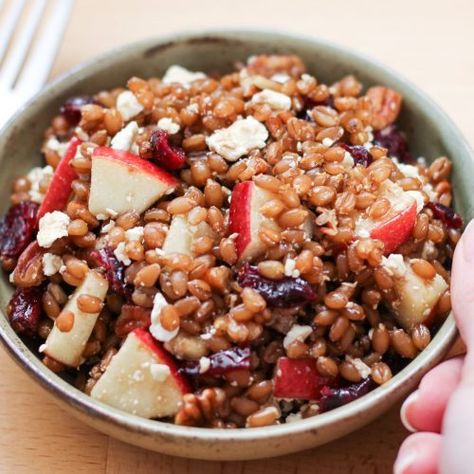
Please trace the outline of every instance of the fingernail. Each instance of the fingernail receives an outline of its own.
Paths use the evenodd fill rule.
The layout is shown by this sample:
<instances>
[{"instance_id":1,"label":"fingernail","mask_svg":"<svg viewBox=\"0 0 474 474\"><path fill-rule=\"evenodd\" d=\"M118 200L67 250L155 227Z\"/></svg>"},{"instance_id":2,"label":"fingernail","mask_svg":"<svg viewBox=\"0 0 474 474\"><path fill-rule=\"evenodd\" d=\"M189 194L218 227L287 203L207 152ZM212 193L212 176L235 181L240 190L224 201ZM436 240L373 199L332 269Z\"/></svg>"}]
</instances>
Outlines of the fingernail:
<instances>
[{"instance_id":1,"label":"fingernail","mask_svg":"<svg viewBox=\"0 0 474 474\"><path fill-rule=\"evenodd\" d=\"M413 403L415 403L418 398L418 390L417 390L411 394L407 398L404 402L400 410L400 418L403 425L407 430L413 433L417 431L410 423L408 420L407 415L407 410L409 405Z\"/></svg>"},{"instance_id":2,"label":"fingernail","mask_svg":"<svg viewBox=\"0 0 474 474\"><path fill-rule=\"evenodd\" d=\"M462 239L463 253L465 260L469 262L474 262L474 221L471 221L466 228L463 233Z\"/></svg>"},{"instance_id":3,"label":"fingernail","mask_svg":"<svg viewBox=\"0 0 474 474\"><path fill-rule=\"evenodd\" d=\"M405 474L407 471L413 464L416 459L416 453L411 449L407 449L405 448L398 456L394 465L394 471L393 469L394 474Z\"/></svg>"}]
</instances>

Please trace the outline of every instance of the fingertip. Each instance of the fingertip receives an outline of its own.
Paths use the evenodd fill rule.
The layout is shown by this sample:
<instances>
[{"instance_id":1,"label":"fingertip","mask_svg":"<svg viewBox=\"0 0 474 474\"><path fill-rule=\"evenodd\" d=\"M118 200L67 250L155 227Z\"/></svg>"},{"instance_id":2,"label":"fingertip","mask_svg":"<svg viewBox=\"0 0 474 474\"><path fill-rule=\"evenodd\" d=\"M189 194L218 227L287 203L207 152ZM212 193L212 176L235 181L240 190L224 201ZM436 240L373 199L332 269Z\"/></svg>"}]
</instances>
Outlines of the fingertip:
<instances>
[{"instance_id":1,"label":"fingertip","mask_svg":"<svg viewBox=\"0 0 474 474\"><path fill-rule=\"evenodd\" d=\"M438 467L441 451L441 435L432 433L416 433L411 435L402 443L396 460L394 466L394 474L434 474L438 472Z\"/></svg>"},{"instance_id":2,"label":"fingertip","mask_svg":"<svg viewBox=\"0 0 474 474\"><path fill-rule=\"evenodd\" d=\"M409 415L410 408L416 403L419 397L419 393L417 389L416 391L410 394L403 403L400 412L400 418L403 425L409 432L414 433L417 431L412 425L409 420L410 416Z\"/></svg>"}]
</instances>

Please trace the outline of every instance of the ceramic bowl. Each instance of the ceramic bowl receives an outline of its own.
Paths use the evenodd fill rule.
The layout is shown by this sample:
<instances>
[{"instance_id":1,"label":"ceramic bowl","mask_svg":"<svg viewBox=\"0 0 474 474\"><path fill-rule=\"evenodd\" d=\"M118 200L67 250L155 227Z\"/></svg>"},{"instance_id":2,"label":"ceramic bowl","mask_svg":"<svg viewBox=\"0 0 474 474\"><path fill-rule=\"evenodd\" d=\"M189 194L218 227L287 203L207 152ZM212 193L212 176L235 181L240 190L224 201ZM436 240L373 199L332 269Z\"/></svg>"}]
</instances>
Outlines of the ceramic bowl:
<instances>
[{"instance_id":1,"label":"ceramic bowl","mask_svg":"<svg viewBox=\"0 0 474 474\"><path fill-rule=\"evenodd\" d=\"M93 93L125 83L129 77L136 75L141 77L160 76L170 64L179 64L194 70L227 72L231 70L234 63L256 53L293 53L301 56L311 72L324 82L330 82L352 72L366 85L383 84L398 90L405 99L400 125L408 134L414 155L432 158L446 153L454 162L454 193L457 209L466 219L473 216L474 194L471 190L474 165L472 152L451 120L425 95L395 72L365 57L324 41L271 32L243 31L210 31L203 33L181 34L145 41L118 49L75 69L52 83L19 111L0 133L0 213L4 213L9 204L10 184L13 178L41 162L40 147L44 130L64 100L72 95ZM423 374L443 358L456 336L456 329L452 315L447 319L430 344L419 356L389 382L356 401L322 415L288 424L251 429L221 430L186 427L144 419L125 413L93 400L48 370L11 329L6 317L0 314L0 337L11 356L32 378L52 395L59 405L86 424L123 441L166 454L212 460L242 460L276 456L317 446L343 436L380 416L393 404L416 386ZM0 309L5 309L12 291L6 275L2 274L0 282Z\"/></svg>"}]
</instances>

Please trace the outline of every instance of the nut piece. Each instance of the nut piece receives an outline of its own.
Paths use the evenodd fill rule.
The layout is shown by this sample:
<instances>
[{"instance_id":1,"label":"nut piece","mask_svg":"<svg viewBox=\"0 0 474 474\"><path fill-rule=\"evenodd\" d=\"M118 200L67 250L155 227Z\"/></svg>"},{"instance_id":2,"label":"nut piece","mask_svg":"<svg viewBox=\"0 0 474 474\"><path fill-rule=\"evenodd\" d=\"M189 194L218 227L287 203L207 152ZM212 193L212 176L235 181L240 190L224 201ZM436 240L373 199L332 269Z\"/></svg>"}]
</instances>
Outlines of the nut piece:
<instances>
[{"instance_id":1,"label":"nut piece","mask_svg":"<svg viewBox=\"0 0 474 474\"><path fill-rule=\"evenodd\" d=\"M373 112L372 125L375 130L382 129L394 122L397 118L401 109L402 98L400 94L392 89L381 86L370 87L366 95L371 99L373 107L372 112Z\"/></svg>"}]
</instances>

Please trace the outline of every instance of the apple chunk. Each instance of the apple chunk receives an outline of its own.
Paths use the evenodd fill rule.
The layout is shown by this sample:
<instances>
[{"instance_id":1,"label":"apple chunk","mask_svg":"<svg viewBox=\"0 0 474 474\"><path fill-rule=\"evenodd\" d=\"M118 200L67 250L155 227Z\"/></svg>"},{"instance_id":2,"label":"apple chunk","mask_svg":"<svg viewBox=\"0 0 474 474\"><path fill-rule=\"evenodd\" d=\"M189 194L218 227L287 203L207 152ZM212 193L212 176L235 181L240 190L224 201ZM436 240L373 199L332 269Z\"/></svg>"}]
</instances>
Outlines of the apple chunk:
<instances>
[{"instance_id":1,"label":"apple chunk","mask_svg":"<svg viewBox=\"0 0 474 474\"><path fill-rule=\"evenodd\" d=\"M393 276L395 282L394 287L398 299L390 304L397 320L402 327L406 329L411 329L417 324L423 323L428 325L434 309L440 298L448 288L448 284L438 273L431 279L425 279L416 274L412 268L411 264L412 260L405 259L399 254L392 254L382 262L384 266Z\"/></svg>"},{"instance_id":2,"label":"apple chunk","mask_svg":"<svg viewBox=\"0 0 474 474\"><path fill-rule=\"evenodd\" d=\"M77 301L80 295L88 295L96 297L103 301L106 295L108 289L108 285L107 281L99 272L91 270L86 276L83 282L76 290L62 311L71 311L74 315L74 323L72 329L68 332L61 332L56 325L54 325L45 343L44 353L50 357L68 366L75 367L81 365L81 358L83 351L96 323L99 313L92 314L83 312L78 308Z\"/></svg>"},{"instance_id":3,"label":"apple chunk","mask_svg":"<svg viewBox=\"0 0 474 474\"><path fill-rule=\"evenodd\" d=\"M174 415L182 405L183 395L190 391L186 381L182 375L178 373L177 368L171 357L159 343L144 329L137 329L130 333L119 351L113 358L105 372L95 385L91 393L92 397L114 407L133 414L147 418L160 418Z\"/></svg>"},{"instance_id":4,"label":"apple chunk","mask_svg":"<svg viewBox=\"0 0 474 474\"><path fill-rule=\"evenodd\" d=\"M361 236L370 237L373 239L381 240L384 244L384 252L386 256L394 251L409 238L415 225L419 204L414 193L406 192L396 184L388 180L383 183L379 194L379 198L386 198L390 203L391 207L385 216L378 220L371 219L367 216L361 217L357 220L356 225L355 234Z\"/></svg>"},{"instance_id":5,"label":"apple chunk","mask_svg":"<svg viewBox=\"0 0 474 474\"><path fill-rule=\"evenodd\" d=\"M285 357L280 357L277 362L276 372L273 380L274 386L274 396L277 398L294 399L309 400L317 400L320 396L320 392L323 387L331 384L332 380L319 374L316 367L316 360L312 358L293 359Z\"/></svg>"},{"instance_id":6,"label":"apple chunk","mask_svg":"<svg viewBox=\"0 0 474 474\"><path fill-rule=\"evenodd\" d=\"M276 195L259 187L252 181L246 181L237 184L234 188L232 194L230 207L229 228L231 234L237 233L236 242L235 240L238 255L240 260L248 260L253 258L264 252L266 247L259 237L259 232L263 225L278 231L281 229L273 219L265 217L259 210L268 201L276 198Z\"/></svg>"},{"instance_id":7,"label":"apple chunk","mask_svg":"<svg viewBox=\"0 0 474 474\"><path fill-rule=\"evenodd\" d=\"M77 148L82 142L77 138L73 138L70 142L64 156L57 166L37 214L37 220L38 222L46 213L64 209L68 202L71 192L71 186L73 181L78 177L74 169L70 166L70 162L76 154Z\"/></svg>"},{"instance_id":8,"label":"apple chunk","mask_svg":"<svg viewBox=\"0 0 474 474\"><path fill-rule=\"evenodd\" d=\"M100 147L95 149L92 157L91 184L89 202L89 211L95 215L107 215L111 212L120 213L131 210L142 213L165 194L173 191L178 185L176 178L152 163L130 153L105 147Z\"/></svg>"}]
</instances>

